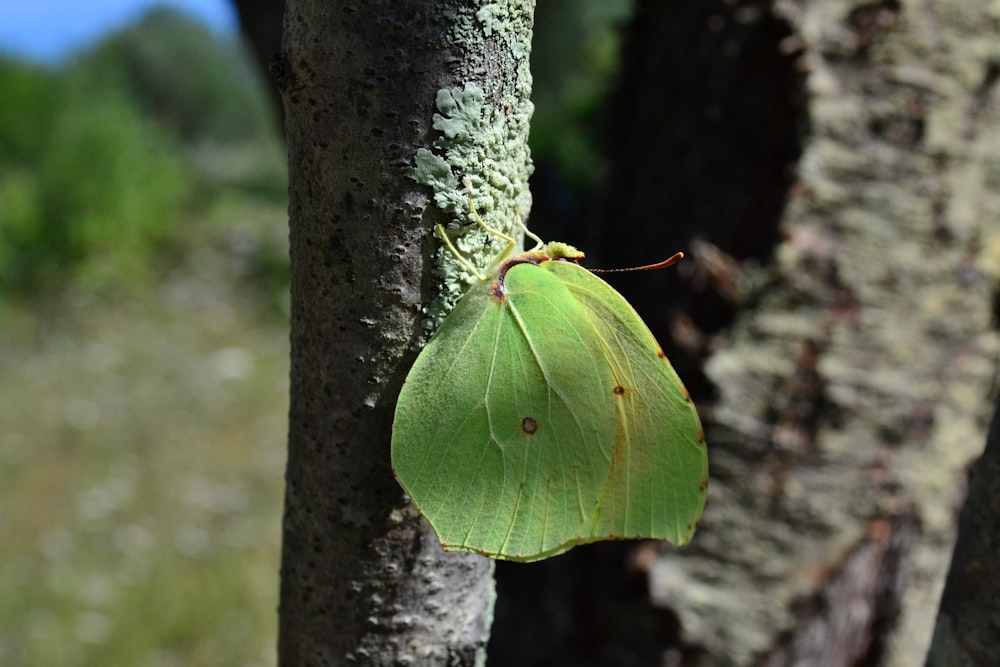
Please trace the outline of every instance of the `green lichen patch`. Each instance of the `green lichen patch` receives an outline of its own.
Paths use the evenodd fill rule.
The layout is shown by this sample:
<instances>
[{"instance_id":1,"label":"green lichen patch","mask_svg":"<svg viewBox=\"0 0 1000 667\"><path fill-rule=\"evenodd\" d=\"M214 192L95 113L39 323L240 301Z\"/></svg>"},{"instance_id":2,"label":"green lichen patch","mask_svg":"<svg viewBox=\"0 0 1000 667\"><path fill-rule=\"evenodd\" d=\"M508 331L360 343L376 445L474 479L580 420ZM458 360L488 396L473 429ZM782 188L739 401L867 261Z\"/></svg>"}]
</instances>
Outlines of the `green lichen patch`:
<instances>
[{"instance_id":1,"label":"green lichen patch","mask_svg":"<svg viewBox=\"0 0 1000 667\"><path fill-rule=\"evenodd\" d=\"M516 238L521 239L519 219L524 220L531 206L527 181L532 169L527 143L527 129L532 107L526 99L518 104L515 99L501 100L499 104L488 103L484 89L473 83L467 83L464 88L439 90L436 100L437 113L433 116L433 127L441 133L432 150L418 149L411 178L432 189L434 204L452 217L448 227L457 248L475 266L483 271L495 262L505 246L502 240L485 232L475 223L470 203L488 225ZM437 273L442 280L442 297L427 308L429 329L435 327L474 278L445 248L439 253Z\"/></svg>"}]
</instances>

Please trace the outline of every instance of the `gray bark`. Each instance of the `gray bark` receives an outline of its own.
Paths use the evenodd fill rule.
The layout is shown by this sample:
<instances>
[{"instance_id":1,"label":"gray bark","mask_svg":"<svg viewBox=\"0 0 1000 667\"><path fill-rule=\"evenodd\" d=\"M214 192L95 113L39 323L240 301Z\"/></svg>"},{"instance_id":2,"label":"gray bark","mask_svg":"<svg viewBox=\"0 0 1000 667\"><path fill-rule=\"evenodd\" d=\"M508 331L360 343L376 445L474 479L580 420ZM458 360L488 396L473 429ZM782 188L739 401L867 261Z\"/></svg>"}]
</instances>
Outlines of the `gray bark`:
<instances>
[{"instance_id":1,"label":"gray bark","mask_svg":"<svg viewBox=\"0 0 1000 667\"><path fill-rule=\"evenodd\" d=\"M495 170L517 149L501 142L485 145L471 129L465 134L482 149L459 163L446 154L450 183L468 177L480 187L464 197L506 199L511 212L526 195L526 117L530 112L526 78L532 2L387 0L359 3L342 0L292 0L286 9L283 53L274 70L284 100L289 158L291 285L291 398L279 620L279 663L284 666L358 664L473 665L483 661L493 602L492 563L478 556L446 554L392 477L389 461L390 432L395 399L424 332L420 308L440 292L432 277L433 223L451 218L429 204L432 191L411 178L417 150L431 148L449 119L441 101L471 90L484 100L469 123L492 130L502 124L511 143L522 147L515 173L500 178ZM464 196L435 190L439 202L463 202Z\"/></svg>"}]
</instances>

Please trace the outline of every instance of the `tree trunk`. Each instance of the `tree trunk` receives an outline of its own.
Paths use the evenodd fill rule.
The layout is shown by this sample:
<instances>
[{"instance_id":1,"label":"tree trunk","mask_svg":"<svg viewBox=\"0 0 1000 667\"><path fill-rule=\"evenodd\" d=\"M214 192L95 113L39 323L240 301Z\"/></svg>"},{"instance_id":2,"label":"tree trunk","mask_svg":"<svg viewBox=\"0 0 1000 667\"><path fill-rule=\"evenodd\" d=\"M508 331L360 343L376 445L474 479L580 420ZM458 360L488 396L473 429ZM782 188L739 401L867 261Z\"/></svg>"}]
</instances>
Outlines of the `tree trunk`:
<instances>
[{"instance_id":1,"label":"tree trunk","mask_svg":"<svg viewBox=\"0 0 1000 667\"><path fill-rule=\"evenodd\" d=\"M494 597L491 561L474 555L446 554L392 477L388 456L394 402L424 332L420 308L441 291L432 278L433 223L466 216L468 198L474 198L487 216L505 217L509 229L515 207L527 208L527 118L530 112L527 58L529 52L532 2L385 0L364 3L324 0L291 0L286 9L283 53L275 69L285 106L289 163L291 286L291 401L280 598L279 661L281 665L366 664L472 665L483 662ZM433 190L416 182L415 157L421 148L438 181L432 195L445 212L428 205ZM460 191L463 179L474 185L471 191Z\"/></svg>"}]
</instances>

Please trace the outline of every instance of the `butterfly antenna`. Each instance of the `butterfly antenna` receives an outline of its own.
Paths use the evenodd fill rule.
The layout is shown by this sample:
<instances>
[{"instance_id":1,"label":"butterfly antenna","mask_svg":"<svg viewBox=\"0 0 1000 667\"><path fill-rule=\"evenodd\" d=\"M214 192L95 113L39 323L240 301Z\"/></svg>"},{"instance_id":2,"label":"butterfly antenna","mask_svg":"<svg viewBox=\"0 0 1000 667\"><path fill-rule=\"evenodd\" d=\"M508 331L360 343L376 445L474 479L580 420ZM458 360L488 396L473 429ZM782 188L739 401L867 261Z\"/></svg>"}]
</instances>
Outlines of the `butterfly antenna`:
<instances>
[{"instance_id":1,"label":"butterfly antenna","mask_svg":"<svg viewBox=\"0 0 1000 667\"><path fill-rule=\"evenodd\" d=\"M665 268L679 261L684 258L683 252L678 252L665 260L652 264L634 267L607 269L597 269L587 268L593 273L620 273L641 271L654 270Z\"/></svg>"}]
</instances>

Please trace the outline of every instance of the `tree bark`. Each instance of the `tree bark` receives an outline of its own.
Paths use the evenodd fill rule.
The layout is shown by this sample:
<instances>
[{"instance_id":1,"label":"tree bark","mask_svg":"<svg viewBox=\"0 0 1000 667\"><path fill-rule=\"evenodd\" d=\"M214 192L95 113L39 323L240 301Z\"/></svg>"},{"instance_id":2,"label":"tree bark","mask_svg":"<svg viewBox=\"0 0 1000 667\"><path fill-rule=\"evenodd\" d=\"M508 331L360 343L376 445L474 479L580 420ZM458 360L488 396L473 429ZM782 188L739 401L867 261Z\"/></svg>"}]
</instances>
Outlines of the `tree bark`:
<instances>
[{"instance_id":1,"label":"tree bark","mask_svg":"<svg viewBox=\"0 0 1000 667\"><path fill-rule=\"evenodd\" d=\"M1000 551L997 546L1000 542L1000 403L997 404L983 455L973 467L970 488L960 518L958 536L944 590L933 639L926 665L930 667L951 667L1000 665Z\"/></svg>"},{"instance_id":2,"label":"tree bark","mask_svg":"<svg viewBox=\"0 0 1000 667\"><path fill-rule=\"evenodd\" d=\"M530 113L527 58L529 52L532 2L385 0L364 3L324 0L291 0L286 9L283 52L274 69L285 105L289 164L291 284L291 398L280 598L279 657L280 665L363 664L481 665L494 598L491 561L474 555L447 554L394 481L389 464L390 431L396 397L424 333L421 310L441 289L432 277L433 223L466 217L468 198L474 198L487 217L509 212L505 227L513 225L513 209L527 207L527 117ZM418 183L414 166L420 149L440 181L435 189ZM455 270L442 270L457 285ZM462 191L463 179L474 187Z\"/></svg>"}]
</instances>

